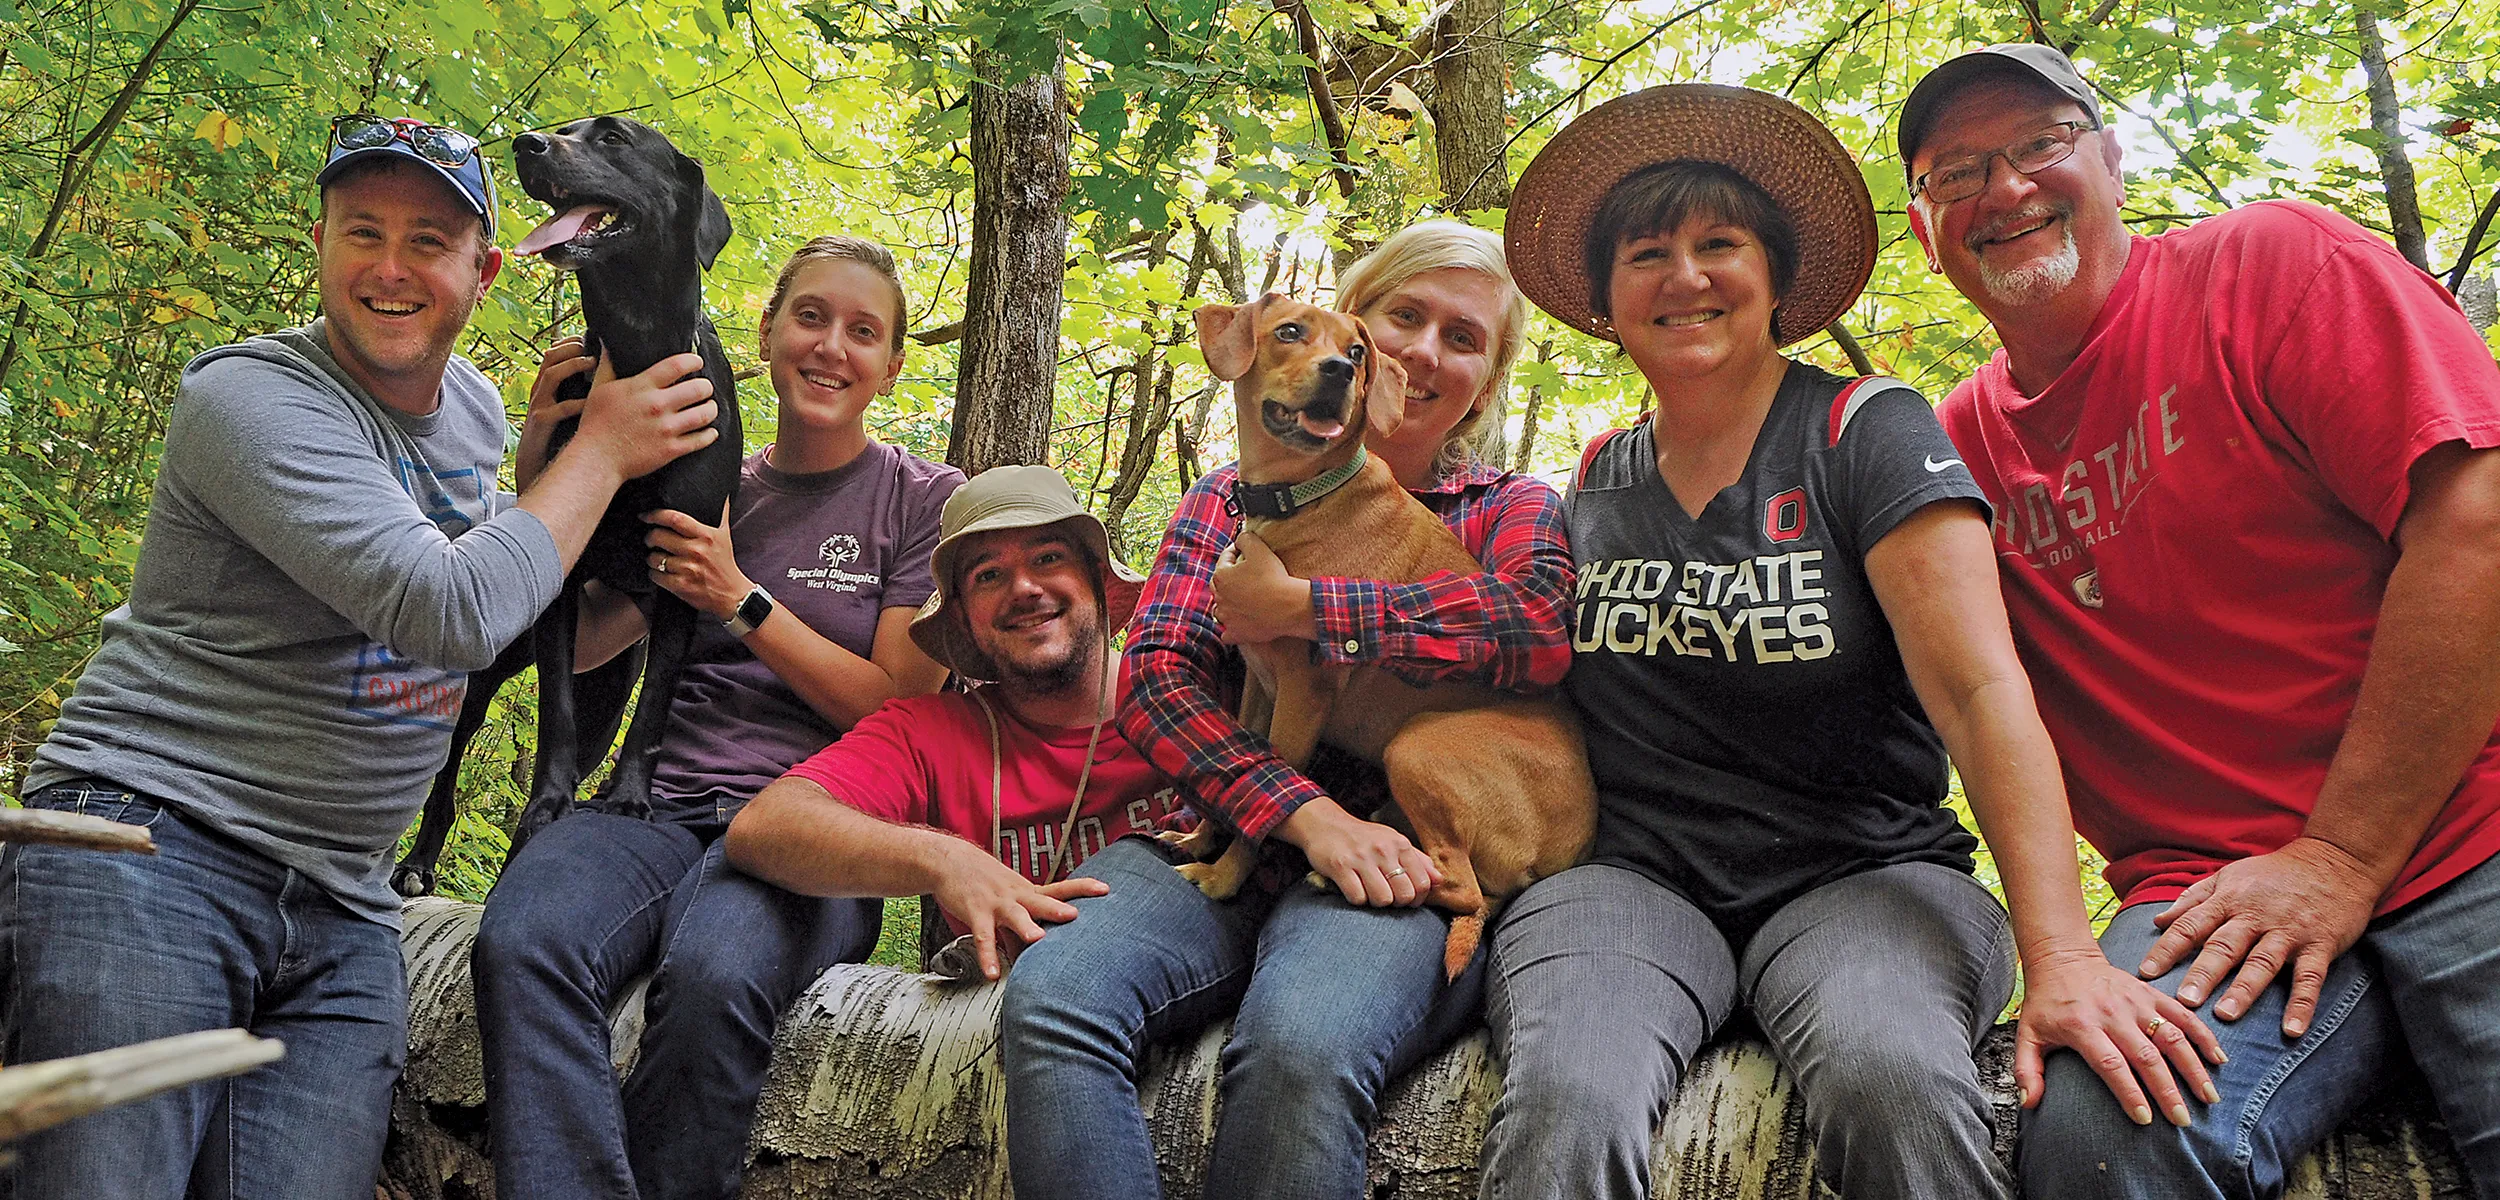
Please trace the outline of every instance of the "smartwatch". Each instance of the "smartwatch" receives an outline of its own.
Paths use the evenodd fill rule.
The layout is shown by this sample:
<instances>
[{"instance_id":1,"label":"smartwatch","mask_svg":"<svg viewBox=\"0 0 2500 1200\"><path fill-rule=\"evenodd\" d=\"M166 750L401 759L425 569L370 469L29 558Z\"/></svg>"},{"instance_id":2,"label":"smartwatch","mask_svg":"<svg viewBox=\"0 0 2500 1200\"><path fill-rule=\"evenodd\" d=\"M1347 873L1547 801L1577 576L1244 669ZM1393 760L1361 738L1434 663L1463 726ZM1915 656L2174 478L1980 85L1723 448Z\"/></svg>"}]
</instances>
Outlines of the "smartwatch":
<instances>
[{"instance_id":1,"label":"smartwatch","mask_svg":"<svg viewBox=\"0 0 2500 1200\"><path fill-rule=\"evenodd\" d=\"M723 625L732 636L743 638L754 632L775 610L775 601L763 587L757 585L748 593Z\"/></svg>"}]
</instances>

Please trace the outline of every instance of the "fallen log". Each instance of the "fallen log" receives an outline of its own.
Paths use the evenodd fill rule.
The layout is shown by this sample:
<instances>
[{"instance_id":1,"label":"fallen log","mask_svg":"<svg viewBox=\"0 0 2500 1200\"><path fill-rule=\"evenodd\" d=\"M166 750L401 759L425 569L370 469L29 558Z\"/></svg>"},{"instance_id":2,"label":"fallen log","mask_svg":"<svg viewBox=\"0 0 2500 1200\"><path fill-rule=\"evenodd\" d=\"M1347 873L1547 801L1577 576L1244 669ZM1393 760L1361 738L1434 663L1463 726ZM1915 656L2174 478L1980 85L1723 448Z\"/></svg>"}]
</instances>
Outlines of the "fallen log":
<instances>
[{"instance_id":1,"label":"fallen log","mask_svg":"<svg viewBox=\"0 0 2500 1200\"><path fill-rule=\"evenodd\" d=\"M244 1073L284 1055L281 1041L256 1037L241 1029L222 1029L182 1035L66 1058L27 1063L0 1069L0 1141L12 1140L73 1118L192 1083Z\"/></svg>"},{"instance_id":2,"label":"fallen log","mask_svg":"<svg viewBox=\"0 0 2500 1200\"><path fill-rule=\"evenodd\" d=\"M744 1194L752 1200L1005 1200L1003 1078L996 1049L997 987L953 985L886 968L848 965L826 972L784 1018L752 1138ZM466 952L478 921L476 907L428 897L408 903L405 940L412 994L410 1058L396 1096L385 1183L394 1200L492 1200L492 1170L485 1156L483 1094ZM1739 1038L1716 1044L1697 1060L1652 1143L1653 1194L1663 1200L1805 1200L1814 1195L1814 1153L1790 1081L1763 1043ZM1373 1145L1369 1196L1386 1200L1455 1200L1476 1195L1478 1149L1500 1082L1480 1032L1425 1063L1391 1089ZM2295 1200L2468 1200L2452 1144L2416 1083L2410 1081L2302 1162L2286 1195ZM1221 1026L1151 1052L1140 1091L1168 1196L1198 1194L1215 1125L1220 1047L1229 1030ZM1991 1034L1980 1055L1982 1075L1994 1099L1998 1154L2010 1159L2016 1130L2010 1025ZM640 1025L639 990L621 1008L612 1027L620 1073L626 1072Z\"/></svg>"}]
</instances>

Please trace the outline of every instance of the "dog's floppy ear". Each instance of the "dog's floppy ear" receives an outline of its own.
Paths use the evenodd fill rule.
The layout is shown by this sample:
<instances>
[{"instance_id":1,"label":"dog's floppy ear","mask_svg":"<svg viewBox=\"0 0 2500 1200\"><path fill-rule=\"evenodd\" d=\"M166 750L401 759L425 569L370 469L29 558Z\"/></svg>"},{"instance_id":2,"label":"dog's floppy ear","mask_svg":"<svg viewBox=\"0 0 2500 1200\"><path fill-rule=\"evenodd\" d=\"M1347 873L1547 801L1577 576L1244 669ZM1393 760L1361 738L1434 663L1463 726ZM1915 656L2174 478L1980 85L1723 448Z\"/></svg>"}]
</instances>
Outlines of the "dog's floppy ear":
<instances>
[{"instance_id":1,"label":"dog's floppy ear","mask_svg":"<svg viewBox=\"0 0 2500 1200\"><path fill-rule=\"evenodd\" d=\"M678 169L681 177L697 195L696 249L701 266L706 270L710 269L731 236L732 228L725 206L705 181L704 171L699 162L680 152L678 156Z\"/></svg>"},{"instance_id":2,"label":"dog's floppy ear","mask_svg":"<svg viewBox=\"0 0 2500 1200\"><path fill-rule=\"evenodd\" d=\"M1251 369L1256 357L1255 343L1258 312L1264 307L1267 297L1239 306L1212 304L1200 306L1193 313L1199 344L1209 370L1218 379L1229 381L1239 379Z\"/></svg>"},{"instance_id":3,"label":"dog's floppy ear","mask_svg":"<svg viewBox=\"0 0 2500 1200\"><path fill-rule=\"evenodd\" d=\"M1366 348L1365 360L1368 378L1364 396L1366 422L1372 431L1384 437L1392 435L1403 422L1407 379L1403 366L1397 359L1380 351L1365 328L1362 341Z\"/></svg>"}]
</instances>

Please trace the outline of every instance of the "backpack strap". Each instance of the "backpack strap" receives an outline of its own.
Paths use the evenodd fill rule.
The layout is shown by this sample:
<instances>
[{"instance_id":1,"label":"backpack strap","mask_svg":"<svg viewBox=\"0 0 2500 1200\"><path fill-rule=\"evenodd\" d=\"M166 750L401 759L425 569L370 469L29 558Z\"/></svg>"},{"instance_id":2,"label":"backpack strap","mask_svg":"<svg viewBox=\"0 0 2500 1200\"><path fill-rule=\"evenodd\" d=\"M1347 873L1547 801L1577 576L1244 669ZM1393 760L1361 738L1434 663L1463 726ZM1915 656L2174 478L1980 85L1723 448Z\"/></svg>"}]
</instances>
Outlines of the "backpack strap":
<instances>
[{"instance_id":1,"label":"backpack strap","mask_svg":"<svg viewBox=\"0 0 2500 1200\"><path fill-rule=\"evenodd\" d=\"M1586 444L1570 482L1572 491L1576 492L1582 486L1587 471L1601 451L1614 440L1650 418L1650 413L1644 412L1631 427L1610 428L1595 435Z\"/></svg>"},{"instance_id":2,"label":"backpack strap","mask_svg":"<svg viewBox=\"0 0 2500 1200\"><path fill-rule=\"evenodd\" d=\"M1841 440L1847 424L1867 401L1877 395L1895 388L1908 388L1907 384L1895 378L1877 375L1859 377L1847 385L1837 394L1830 409L1827 446L1836 444Z\"/></svg>"}]
</instances>

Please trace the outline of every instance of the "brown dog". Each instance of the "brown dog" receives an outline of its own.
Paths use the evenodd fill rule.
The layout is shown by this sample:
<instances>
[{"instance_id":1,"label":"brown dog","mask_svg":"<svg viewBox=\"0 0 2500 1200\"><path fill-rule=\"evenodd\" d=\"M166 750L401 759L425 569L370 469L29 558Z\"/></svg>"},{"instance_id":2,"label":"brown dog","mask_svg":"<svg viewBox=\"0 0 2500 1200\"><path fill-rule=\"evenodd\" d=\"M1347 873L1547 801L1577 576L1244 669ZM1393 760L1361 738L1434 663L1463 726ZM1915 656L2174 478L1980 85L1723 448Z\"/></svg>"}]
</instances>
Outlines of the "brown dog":
<instances>
[{"instance_id":1,"label":"brown dog","mask_svg":"<svg viewBox=\"0 0 2500 1200\"><path fill-rule=\"evenodd\" d=\"M1281 760L1303 769L1321 739L1384 767L1397 811L1377 815L1408 833L1444 875L1425 900L1455 914L1445 953L1445 970L1453 978L1473 955L1492 908L1530 883L1578 862L1594 833L1594 791L1577 722L1562 706L1463 683L1417 688L1380 669L1312 664L1307 641L1293 639L1241 647L1249 671L1240 715L1245 727L1266 733ZM1257 533L1296 577L1351 576L1409 583L1441 570L1473 574L1483 569L1442 521L1399 486L1388 466L1371 456L1342 485L1299 504L1280 500L1291 486L1317 482L1353 462L1368 428L1390 433L1404 418L1405 372L1376 349L1360 319L1271 295L1245 306L1204 305L1194 313L1205 361L1216 377L1235 381L1245 530ZM1219 859L1180 867L1208 896L1223 900L1238 891L1255 862L1250 844L1235 838ZM1203 860L1223 837L1211 822L1185 843Z\"/></svg>"}]
</instances>

